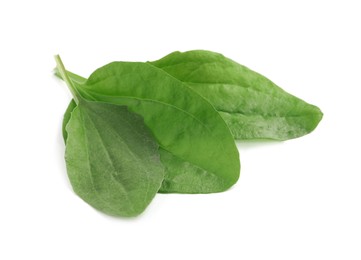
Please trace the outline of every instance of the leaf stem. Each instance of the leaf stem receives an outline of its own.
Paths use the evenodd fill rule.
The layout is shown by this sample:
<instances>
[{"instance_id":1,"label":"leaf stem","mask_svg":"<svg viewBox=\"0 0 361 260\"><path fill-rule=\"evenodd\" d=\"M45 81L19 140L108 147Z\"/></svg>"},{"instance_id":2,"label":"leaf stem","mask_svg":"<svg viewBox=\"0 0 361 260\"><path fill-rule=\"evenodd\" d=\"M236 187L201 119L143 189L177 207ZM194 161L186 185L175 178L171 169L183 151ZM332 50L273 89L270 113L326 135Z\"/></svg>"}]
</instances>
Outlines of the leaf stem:
<instances>
[{"instance_id":1,"label":"leaf stem","mask_svg":"<svg viewBox=\"0 0 361 260\"><path fill-rule=\"evenodd\" d=\"M66 72L68 76L72 81L77 83L79 84L83 84L87 79L71 72L67 70ZM59 78L59 79L64 80L60 73L58 68L56 67L54 70L54 75Z\"/></svg>"},{"instance_id":2,"label":"leaf stem","mask_svg":"<svg viewBox=\"0 0 361 260\"><path fill-rule=\"evenodd\" d=\"M54 56L57 65L56 70L56 75L59 76L58 74L60 74L61 77L66 83L73 96L74 100L78 105L79 101L79 94L68 74L61 59L59 55L55 55L55 58Z\"/></svg>"}]
</instances>

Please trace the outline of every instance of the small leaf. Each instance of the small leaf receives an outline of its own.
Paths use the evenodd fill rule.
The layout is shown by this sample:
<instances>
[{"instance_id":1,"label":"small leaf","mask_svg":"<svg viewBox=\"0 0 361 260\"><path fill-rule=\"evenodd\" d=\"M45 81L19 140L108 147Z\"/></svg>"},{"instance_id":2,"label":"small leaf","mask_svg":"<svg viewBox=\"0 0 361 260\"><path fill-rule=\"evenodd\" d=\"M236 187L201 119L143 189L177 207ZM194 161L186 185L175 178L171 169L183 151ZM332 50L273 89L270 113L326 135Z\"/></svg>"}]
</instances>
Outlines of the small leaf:
<instances>
[{"instance_id":1,"label":"small leaf","mask_svg":"<svg viewBox=\"0 0 361 260\"><path fill-rule=\"evenodd\" d=\"M78 106L71 112L71 117L66 127L67 134L65 155L68 175L74 190L81 198L95 208L109 215L129 217L139 215L148 206L160 187L164 177L164 169L159 158L158 145L144 123L141 117L130 112L125 107L109 104L86 101L80 98Z\"/></svg>"}]
</instances>

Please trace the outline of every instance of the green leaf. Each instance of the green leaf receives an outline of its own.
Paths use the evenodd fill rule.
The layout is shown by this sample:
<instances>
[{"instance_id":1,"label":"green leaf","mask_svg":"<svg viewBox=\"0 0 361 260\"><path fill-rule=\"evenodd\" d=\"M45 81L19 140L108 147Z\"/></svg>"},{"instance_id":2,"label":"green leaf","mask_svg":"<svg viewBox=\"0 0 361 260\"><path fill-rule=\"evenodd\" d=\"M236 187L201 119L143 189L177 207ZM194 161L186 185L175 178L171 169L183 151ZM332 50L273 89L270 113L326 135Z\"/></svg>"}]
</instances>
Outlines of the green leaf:
<instances>
[{"instance_id":1,"label":"green leaf","mask_svg":"<svg viewBox=\"0 0 361 260\"><path fill-rule=\"evenodd\" d=\"M163 70L186 84L209 101L219 112L229 127L235 139L266 139L285 140L302 136L314 130L322 118L323 114L318 107L311 105L296 97L289 94L265 77L227 58L220 54L208 51L197 50L182 53L174 52L157 61L150 63Z\"/></svg>"},{"instance_id":2,"label":"green leaf","mask_svg":"<svg viewBox=\"0 0 361 260\"><path fill-rule=\"evenodd\" d=\"M128 111L127 107L98 102L86 101L80 94L77 88L81 82L69 77L59 56L57 55L55 59L57 63L57 75L64 79L73 95L74 99L64 118L64 122L69 121L63 127L63 132L66 143L65 156L68 176L74 190L82 199L95 208L109 215L129 217L138 215L144 211L159 189L164 178L164 167L160 161L157 143L141 117Z\"/></svg>"},{"instance_id":3,"label":"green leaf","mask_svg":"<svg viewBox=\"0 0 361 260\"><path fill-rule=\"evenodd\" d=\"M130 110L142 116L145 122L159 143L161 159L165 167L166 174L160 192L167 193L173 192L180 193L208 193L225 191L238 180L240 168L239 155L231 134L221 117L211 104L187 86L161 70L147 63L125 62L114 62L95 71L84 84L79 84L76 88L84 98L127 106Z\"/></svg>"},{"instance_id":4,"label":"green leaf","mask_svg":"<svg viewBox=\"0 0 361 260\"><path fill-rule=\"evenodd\" d=\"M164 177L164 169L159 159L158 145L145 125L141 117L128 111L125 107L97 102L89 102L80 98L78 106L73 111L66 129L68 134L65 155L68 175L74 190L82 199L95 208L110 215L127 217L139 215L148 206L160 187Z\"/></svg>"},{"instance_id":5,"label":"green leaf","mask_svg":"<svg viewBox=\"0 0 361 260\"><path fill-rule=\"evenodd\" d=\"M68 123L71 117L71 114L72 112L76 107L77 106L74 100L72 99L67 108L65 113L64 114L62 125L62 133L64 141L66 144L67 137L68 135L66 130L66 126Z\"/></svg>"},{"instance_id":6,"label":"green leaf","mask_svg":"<svg viewBox=\"0 0 361 260\"><path fill-rule=\"evenodd\" d=\"M56 62L57 62L57 66L54 70L54 74L59 78L64 80L65 77L69 78L67 79L69 85L70 83L70 89L74 89L74 85L84 84L86 80L87 79L68 71L66 71L64 66L58 54L55 58ZM70 120L72 111L77 107L76 103L73 98L69 104L65 112L63 117L62 128L62 133L64 141L66 144L67 136L66 126L69 121Z\"/></svg>"}]
</instances>

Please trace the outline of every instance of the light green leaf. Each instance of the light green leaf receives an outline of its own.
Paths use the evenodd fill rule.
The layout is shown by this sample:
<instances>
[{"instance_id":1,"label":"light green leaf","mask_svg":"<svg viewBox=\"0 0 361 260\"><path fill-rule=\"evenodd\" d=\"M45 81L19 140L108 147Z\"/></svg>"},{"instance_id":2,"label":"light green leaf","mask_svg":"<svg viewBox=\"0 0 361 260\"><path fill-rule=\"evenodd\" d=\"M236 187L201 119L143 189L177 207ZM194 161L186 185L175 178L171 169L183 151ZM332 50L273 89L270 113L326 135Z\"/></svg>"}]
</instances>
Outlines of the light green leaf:
<instances>
[{"instance_id":1,"label":"light green leaf","mask_svg":"<svg viewBox=\"0 0 361 260\"><path fill-rule=\"evenodd\" d=\"M69 109L70 118L66 116L64 120L69 119L63 131L66 146L65 156L68 176L74 190L82 199L95 208L109 215L129 217L136 216L143 212L158 191L164 178L164 167L160 161L157 143L141 117L128 111L127 107L85 100L80 94L77 88L80 82L70 79L59 56L55 56L58 72L67 84L74 98L73 110Z\"/></svg>"},{"instance_id":2,"label":"light green leaf","mask_svg":"<svg viewBox=\"0 0 361 260\"><path fill-rule=\"evenodd\" d=\"M71 114L72 112L76 107L77 106L74 100L72 99L67 108L64 114L63 120L62 123L62 133L65 144L67 139L68 134L66 130L66 127L71 117Z\"/></svg>"},{"instance_id":3,"label":"light green leaf","mask_svg":"<svg viewBox=\"0 0 361 260\"><path fill-rule=\"evenodd\" d=\"M235 139L266 139L285 140L302 136L314 130L322 118L323 114L318 107L311 105L296 97L286 92L265 77L227 58L220 54L208 51L197 50L182 53L174 52L157 61L150 63L163 70L186 84L209 101L220 113L230 129Z\"/></svg>"},{"instance_id":4,"label":"light green leaf","mask_svg":"<svg viewBox=\"0 0 361 260\"><path fill-rule=\"evenodd\" d=\"M145 125L141 117L128 111L125 107L97 102L90 102L79 98L79 104L73 111L66 129L68 134L65 155L68 175L74 190L82 199L95 208L110 215L129 217L139 215L148 206L160 187L164 177L164 169L159 158L158 145Z\"/></svg>"}]
</instances>

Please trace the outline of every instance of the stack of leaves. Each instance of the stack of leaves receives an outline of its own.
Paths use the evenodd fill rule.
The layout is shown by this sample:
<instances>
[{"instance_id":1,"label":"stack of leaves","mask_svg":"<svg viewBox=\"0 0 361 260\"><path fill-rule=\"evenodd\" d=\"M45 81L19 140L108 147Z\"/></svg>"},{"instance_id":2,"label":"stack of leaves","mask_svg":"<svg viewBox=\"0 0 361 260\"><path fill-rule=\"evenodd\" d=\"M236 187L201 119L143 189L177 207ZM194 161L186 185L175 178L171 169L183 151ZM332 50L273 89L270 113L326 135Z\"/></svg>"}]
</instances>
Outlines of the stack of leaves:
<instances>
[{"instance_id":1,"label":"stack of leaves","mask_svg":"<svg viewBox=\"0 0 361 260\"><path fill-rule=\"evenodd\" d=\"M63 134L66 145L65 157L69 179L75 192L85 201L97 209L111 215L120 216L135 216L143 212L157 192L166 193L209 193L225 191L237 182L240 172L239 154L234 139L243 140L262 139L285 140L302 136L314 130L323 116L321 110L286 92L265 77L217 53L196 50L183 53L175 52L159 60L152 62L113 62L98 69L87 79L66 70L59 56L56 56L57 65L56 74L66 82L73 96L64 116L63 127Z\"/></svg>"}]
</instances>

